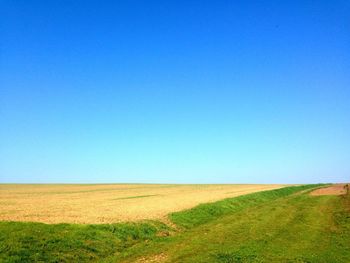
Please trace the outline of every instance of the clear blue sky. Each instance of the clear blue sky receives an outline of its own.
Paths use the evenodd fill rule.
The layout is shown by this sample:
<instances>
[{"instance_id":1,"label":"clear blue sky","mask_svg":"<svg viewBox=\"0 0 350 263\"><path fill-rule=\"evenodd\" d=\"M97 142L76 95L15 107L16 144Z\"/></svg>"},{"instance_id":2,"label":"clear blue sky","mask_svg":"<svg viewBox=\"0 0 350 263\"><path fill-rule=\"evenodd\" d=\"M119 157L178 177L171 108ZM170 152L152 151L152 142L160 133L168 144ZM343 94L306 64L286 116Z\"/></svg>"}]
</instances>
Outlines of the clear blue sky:
<instances>
[{"instance_id":1,"label":"clear blue sky","mask_svg":"<svg viewBox=\"0 0 350 263\"><path fill-rule=\"evenodd\" d=\"M350 1L97 1L18 1L2 0L0 7L0 182L31 182L100 183L104 182L209 183L302 183L350 181Z\"/></svg>"}]
</instances>

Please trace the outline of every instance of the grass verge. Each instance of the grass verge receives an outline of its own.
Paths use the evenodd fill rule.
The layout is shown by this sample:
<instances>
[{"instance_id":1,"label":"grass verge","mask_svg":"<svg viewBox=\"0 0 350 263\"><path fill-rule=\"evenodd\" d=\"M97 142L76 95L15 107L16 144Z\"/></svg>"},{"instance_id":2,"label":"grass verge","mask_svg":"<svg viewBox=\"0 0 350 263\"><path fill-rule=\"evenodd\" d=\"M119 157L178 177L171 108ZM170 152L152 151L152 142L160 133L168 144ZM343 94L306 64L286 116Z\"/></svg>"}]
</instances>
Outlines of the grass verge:
<instances>
[{"instance_id":1,"label":"grass verge","mask_svg":"<svg viewBox=\"0 0 350 263\"><path fill-rule=\"evenodd\" d=\"M313 185L308 185L294 186L282 188L274 190L263 191L259 192L226 199L212 203L208 203L199 205L191 209L173 213L170 214L169 217L172 222L177 225L184 228L191 228L208 222L224 215L231 213L237 212L243 209L255 206L283 197L302 191L313 189L318 187L325 186L324 184L315 184Z\"/></svg>"},{"instance_id":2,"label":"grass verge","mask_svg":"<svg viewBox=\"0 0 350 263\"><path fill-rule=\"evenodd\" d=\"M40 223L6 222L0 222L0 262L85 262L98 261L112 255L116 256L120 253L139 242L147 242L169 234L170 228L164 224L159 222L127 223L120 224L92 225L62 224L51 225Z\"/></svg>"}]
</instances>

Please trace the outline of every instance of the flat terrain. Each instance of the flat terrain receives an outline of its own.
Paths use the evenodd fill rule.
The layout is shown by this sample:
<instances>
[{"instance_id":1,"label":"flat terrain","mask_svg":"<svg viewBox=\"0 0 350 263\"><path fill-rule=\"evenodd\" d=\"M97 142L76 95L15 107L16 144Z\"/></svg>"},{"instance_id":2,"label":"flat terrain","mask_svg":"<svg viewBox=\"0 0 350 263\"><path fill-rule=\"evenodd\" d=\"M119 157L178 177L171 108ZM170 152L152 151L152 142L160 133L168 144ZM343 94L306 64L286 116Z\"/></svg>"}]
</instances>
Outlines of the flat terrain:
<instances>
[{"instance_id":1,"label":"flat terrain","mask_svg":"<svg viewBox=\"0 0 350 263\"><path fill-rule=\"evenodd\" d=\"M222 199L247 194L264 190L269 190L283 187L283 185L175 185L141 184L75 185L11 185L1 184L0 189L0 221L25 221L49 223L74 223L91 224L110 223L151 219L163 220L169 213L191 208L201 203L213 202Z\"/></svg>"},{"instance_id":2,"label":"flat terrain","mask_svg":"<svg viewBox=\"0 0 350 263\"><path fill-rule=\"evenodd\" d=\"M154 221L150 222L87 225L71 224L51 224L16 222L0 222L0 262L136 262L140 263L153 262L181 262L186 263L209 262L218 263L241 262L307 262L324 263L329 262L346 263L350 262L350 195L310 195L310 191L326 185L304 185L254 193L227 199L208 204L202 204L191 209L170 214L169 219L172 225Z\"/></svg>"}]
</instances>

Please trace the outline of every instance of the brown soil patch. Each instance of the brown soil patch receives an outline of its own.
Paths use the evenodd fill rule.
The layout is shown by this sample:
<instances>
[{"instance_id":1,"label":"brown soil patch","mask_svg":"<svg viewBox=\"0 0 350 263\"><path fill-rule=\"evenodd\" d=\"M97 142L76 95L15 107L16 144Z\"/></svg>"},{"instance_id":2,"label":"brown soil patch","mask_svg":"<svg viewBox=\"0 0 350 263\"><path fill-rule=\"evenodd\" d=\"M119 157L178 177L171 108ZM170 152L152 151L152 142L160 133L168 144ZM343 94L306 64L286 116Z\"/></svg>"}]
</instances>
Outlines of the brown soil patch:
<instances>
[{"instance_id":1,"label":"brown soil patch","mask_svg":"<svg viewBox=\"0 0 350 263\"><path fill-rule=\"evenodd\" d=\"M81 185L30 185L0 184L0 220L13 221L28 221L50 223L80 223L84 224L91 223L111 223L127 221L135 221L147 219L165 220L169 213L191 208L201 203L213 202L222 199L264 190L269 190L279 188L286 185L174 185L138 184Z\"/></svg>"},{"instance_id":2,"label":"brown soil patch","mask_svg":"<svg viewBox=\"0 0 350 263\"><path fill-rule=\"evenodd\" d=\"M333 186L318 189L311 192L310 195L316 196L325 195L342 195L346 193L346 189L344 188L345 184L337 184L335 185L331 185Z\"/></svg>"}]
</instances>

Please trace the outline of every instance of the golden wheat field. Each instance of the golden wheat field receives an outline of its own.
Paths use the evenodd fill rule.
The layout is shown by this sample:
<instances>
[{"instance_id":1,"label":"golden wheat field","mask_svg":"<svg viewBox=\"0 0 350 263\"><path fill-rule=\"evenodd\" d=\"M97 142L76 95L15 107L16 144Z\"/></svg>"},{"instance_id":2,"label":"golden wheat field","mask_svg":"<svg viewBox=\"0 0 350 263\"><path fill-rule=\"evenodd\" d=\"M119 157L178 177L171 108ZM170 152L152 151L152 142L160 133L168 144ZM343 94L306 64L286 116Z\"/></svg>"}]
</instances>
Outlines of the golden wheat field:
<instances>
[{"instance_id":1,"label":"golden wheat field","mask_svg":"<svg viewBox=\"0 0 350 263\"><path fill-rule=\"evenodd\" d=\"M50 223L110 223L126 221L134 221L146 219L156 219L165 220L167 214L193 207L201 203L211 202L226 198L264 190L268 190L282 187L285 185L171 185L149 184L121 184L77 185L26 185L2 184L0 188L0 221L26 221Z\"/></svg>"}]
</instances>

